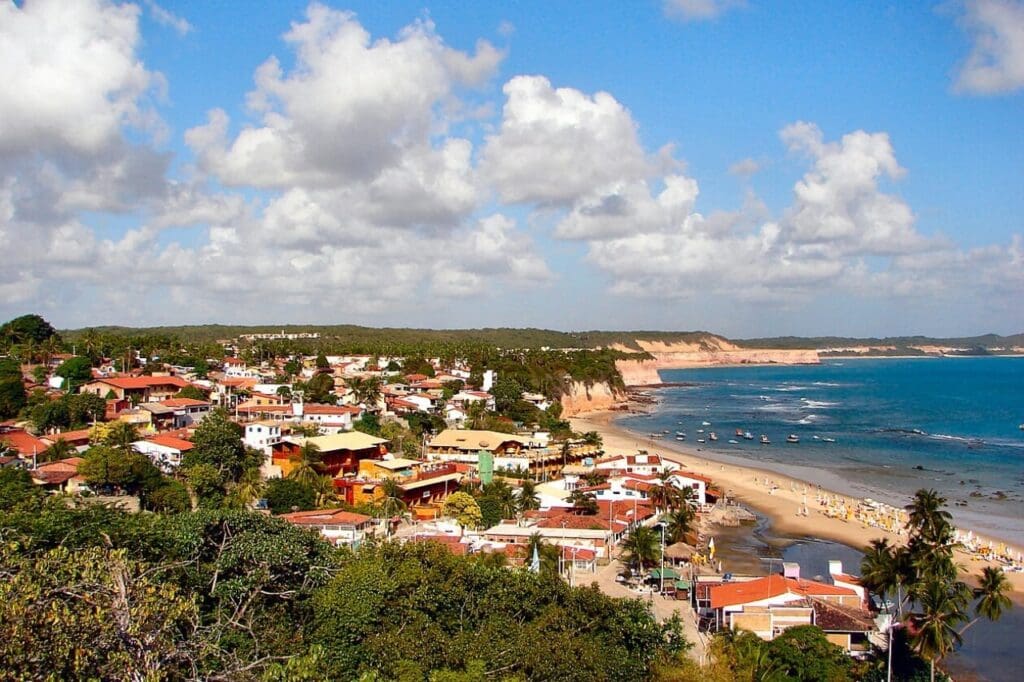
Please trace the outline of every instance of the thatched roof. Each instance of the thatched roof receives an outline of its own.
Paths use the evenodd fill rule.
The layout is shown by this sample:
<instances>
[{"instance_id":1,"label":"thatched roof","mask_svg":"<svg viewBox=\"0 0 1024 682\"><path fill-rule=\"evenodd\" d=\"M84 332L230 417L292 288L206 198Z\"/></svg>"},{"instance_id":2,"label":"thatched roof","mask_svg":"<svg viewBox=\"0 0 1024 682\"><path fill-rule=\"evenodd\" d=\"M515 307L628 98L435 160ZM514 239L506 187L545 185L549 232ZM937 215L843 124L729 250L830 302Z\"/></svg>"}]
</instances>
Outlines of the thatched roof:
<instances>
[{"instance_id":1,"label":"thatched roof","mask_svg":"<svg viewBox=\"0 0 1024 682\"><path fill-rule=\"evenodd\" d=\"M670 559L689 560L696 551L694 547L683 542L679 542L669 545L665 549L665 557Z\"/></svg>"}]
</instances>

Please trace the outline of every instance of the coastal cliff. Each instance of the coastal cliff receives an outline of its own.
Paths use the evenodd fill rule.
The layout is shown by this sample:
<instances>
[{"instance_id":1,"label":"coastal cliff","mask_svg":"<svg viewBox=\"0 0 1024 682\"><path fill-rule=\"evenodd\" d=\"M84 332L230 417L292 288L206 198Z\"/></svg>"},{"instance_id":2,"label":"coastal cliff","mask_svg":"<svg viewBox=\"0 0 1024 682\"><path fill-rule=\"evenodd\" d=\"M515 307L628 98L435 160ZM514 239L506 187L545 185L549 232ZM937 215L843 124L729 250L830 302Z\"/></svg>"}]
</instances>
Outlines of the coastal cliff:
<instances>
[{"instance_id":1,"label":"coastal cliff","mask_svg":"<svg viewBox=\"0 0 1024 682\"><path fill-rule=\"evenodd\" d=\"M606 383L598 383L588 386L582 382L572 382L568 390L561 396L562 412L563 417L571 417L585 412L609 409L625 400L625 394L614 390Z\"/></svg>"},{"instance_id":2,"label":"coastal cliff","mask_svg":"<svg viewBox=\"0 0 1024 682\"><path fill-rule=\"evenodd\" d=\"M616 366L627 386L650 385L661 383L658 369L678 369L719 365L764 364L819 364L820 360L816 350L806 349L759 349L743 348L720 337L709 335L696 342L675 342L671 343L637 340L636 345L651 357L647 359L621 359L616 361ZM635 350L623 346L614 346L618 350L626 351Z\"/></svg>"}]
</instances>

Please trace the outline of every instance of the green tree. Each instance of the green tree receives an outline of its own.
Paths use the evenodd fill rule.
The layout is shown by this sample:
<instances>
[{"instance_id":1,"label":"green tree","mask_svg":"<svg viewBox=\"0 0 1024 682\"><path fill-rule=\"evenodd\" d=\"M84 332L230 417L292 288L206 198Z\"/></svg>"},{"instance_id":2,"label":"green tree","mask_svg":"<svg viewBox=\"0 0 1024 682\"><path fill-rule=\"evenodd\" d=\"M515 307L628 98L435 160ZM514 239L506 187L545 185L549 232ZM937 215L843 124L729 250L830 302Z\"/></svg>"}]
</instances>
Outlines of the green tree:
<instances>
[{"instance_id":1,"label":"green tree","mask_svg":"<svg viewBox=\"0 0 1024 682\"><path fill-rule=\"evenodd\" d=\"M292 461L293 467L286 477L300 482L312 488L321 476L321 459L320 448L314 443L307 440L302 445Z\"/></svg>"},{"instance_id":2,"label":"green tree","mask_svg":"<svg viewBox=\"0 0 1024 682\"><path fill-rule=\"evenodd\" d=\"M205 401L209 399L208 393L195 385L189 384L181 389L175 397L189 399Z\"/></svg>"},{"instance_id":3,"label":"green tree","mask_svg":"<svg viewBox=\"0 0 1024 682\"><path fill-rule=\"evenodd\" d=\"M91 380L92 376L91 370L92 364L88 357L76 356L63 362L54 372L55 375L66 379L67 381L79 386L83 383Z\"/></svg>"},{"instance_id":4,"label":"green tree","mask_svg":"<svg viewBox=\"0 0 1024 682\"><path fill-rule=\"evenodd\" d=\"M35 510L39 508L46 496L45 491L39 486L35 485L28 471L18 467L1 467L0 472L0 511L25 510Z\"/></svg>"},{"instance_id":5,"label":"green tree","mask_svg":"<svg viewBox=\"0 0 1024 682\"><path fill-rule=\"evenodd\" d=\"M48 462L66 459L78 455L76 450L67 440L58 437L46 451L44 451L38 461Z\"/></svg>"},{"instance_id":6,"label":"green tree","mask_svg":"<svg viewBox=\"0 0 1024 682\"><path fill-rule=\"evenodd\" d=\"M540 500L535 483L531 480L527 479L522 482L519 491L518 507L521 512L540 509Z\"/></svg>"},{"instance_id":7,"label":"green tree","mask_svg":"<svg viewBox=\"0 0 1024 682\"><path fill-rule=\"evenodd\" d=\"M804 682L837 681L850 679L851 659L842 648L828 641L822 629L816 626L809 625L789 628L769 642L766 648L772 667L784 675L784 679Z\"/></svg>"},{"instance_id":8,"label":"green tree","mask_svg":"<svg viewBox=\"0 0 1024 682\"><path fill-rule=\"evenodd\" d=\"M0 358L0 419L16 416L27 403L27 396L24 387L20 365L15 361L9 358Z\"/></svg>"},{"instance_id":9,"label":"green tree","mask_svg":"<svg viewBox=\"0 0 1024 682\"><path fill-rule=\"evenodd\" d=\"M282 514L294 511L305 511L314 509L316 505L316 494L312 487L305 483L292 479L277 479L268 480L265 493L268 506L273 514Z\"/></svg>"},{"instance_id":10,"label":"green tree","mask_svg":"<svg viewBox=\"0 0 1024 682\"><path fill-rule=\"evenodd\" d=\"M313 376L305 385L305 401L312 403L335 404L337 396L334 393L334 381L333 376L329 373L321 373Z\"/></svg>"},{"instance_id":11,"label":"green tree","mask_svg":"<svg viewBox=\"0 0 1024 682\"><path fill-rule=\"evenodd\" d=\"M188 511L191 507L191 501L186 487L178 481L168 480L154 489L148 496L148 507L154 511L168 513L179 513Z\"/></svg>"},{"instance_id":12,"label":"green tree","mask_svg":"<svg viewBox=\"0 0 1024 682\"><path fill-rule=\"evenodd\" d=\"M915 651L929 663L931 679L934 680L936 664L963 642L957 627L969 619L965 609L968 597L964 590L960 589L958 585L935 579L929 579L917 593L917 610L908 616L914 628L911 641Z\"/></svg>"},{"instance_id":13,"label":"green tree","mask_svg":"<svg viewBox=\"0 0 1024 682\"><path fill-rule=\"evenodd\" d=\"M126 451L106 445L98 445L90 448L85 454L83 461L79 464L78 471L86 480L89 485L99 489L112 488L128 489L136 482L133 466L135 457L142 456L134 452Z\"/></svg>"},{"instance_id":14,"label":"green tree","mask_svg":"<svg viewBox=\"0 0 1024 682\"><path fill-rule=\"evenodd\" d=\"M660 556L660 539L658 535L653 529L646 526L636 526L625 538L622 543L622 551L628 556L631 563L641 568L655 564Z\"/></svg>"},{"instance_id":15,"label":"green tree","mask_svg":"<svg viewBox=\"0 0 1024 682\"><path fill-rule=\"evenodd\" d=\"M381 433L381 426L380 421L376 414L371 412L364 412L359 420L353 421L353 429L360 432L379 437Z\"/></svg>"},{"instance_id":16,"label":"green tree","mask_svg":"<svg viewBox=\"0 0 1024 682\"><path fill-rule=\"evenodd\" d=\"M0 329L0 345L20 344L30 341L41 345L52 337L59 337L54 328L43 318L36 314L27 314L6 322Z\"/></svg>"},{"instance_id":17,"label":"green tree","mask_svg":"<svg viewBox=\"0 0 1024 682\"><path fill-rule=\"evenodd\" d=\"M325 370L330 368L330 364L326 357L323 353L319 353L316 357L315 361L315 365L317 369L321 370Z\"/></svg>"},{"instance_id":18,"label":"green tree","mask_svg":"<svg viewBox=\"0 0 1024 682\"><path fill-rule=\"evenodd\" d=\"M497 380L492 387L491 392L495 401L495 407L499 413L505 413L511 408L520 400L523 390L522 385L514 379L503 377Z\"/></svg>"},{"instance_id":19,"label":"green tree","mask_svg":"<svg viewBox=\"0 0 1024 682\"><path fill-rule=\"evenodd\" d=\"M404 492L398 482L392 479L386 479L379 485L382 492L382 496L379 503L379 508L382 516L388 518L392 517L403 512L407 506L403 499Z\"/></svg>"},{"instance_id":20,"label":"green tree","mask_svg":"<svg viewBox=\"0 0 1024 682\"><path fill-rule=\"evenodd\" d=\"M669 513L667 520L666 537L672 543L685 541L685 536L691 529L695 513L691 506L685 505Z\"/></svg>"},{"instance_id":21,"label":"green tree","mask_svg":"<svg viewBox=\"0 0 1024 682\"><path fill-rule=\"evenodd\" d=\"M193 436L194 447L184 454L182 465L185 469L200 464L208 464L217 471L223 484L237 482L245 470L258 466L263 458L257 453L247 450L242 443L242 428L231 421L223 409L215 409L199 424Z\"/></svg>"},{"instance_id":22,"label":"green tree","mask_svg":"<svg viewBox=\"0 0 1024 682\"><path fill-rule=\"evenodd\" d=\"M477 528L482 520L482 514L478 503L472 496L460 491L448 496L445 501L442 508L442 515L452 517L461 528Z\"/></svg>"},{"instance_id":23,"label":"green tree","mask_svg":"<svg viewBox=\"0 0 1024 682\"><path fill-rule=\"evenodd\" d=\"M596 498L592 493L580 490L573 490L568 499L577 513L590 516L596 515L599 510Z\"/></svg>"}]
</instances>

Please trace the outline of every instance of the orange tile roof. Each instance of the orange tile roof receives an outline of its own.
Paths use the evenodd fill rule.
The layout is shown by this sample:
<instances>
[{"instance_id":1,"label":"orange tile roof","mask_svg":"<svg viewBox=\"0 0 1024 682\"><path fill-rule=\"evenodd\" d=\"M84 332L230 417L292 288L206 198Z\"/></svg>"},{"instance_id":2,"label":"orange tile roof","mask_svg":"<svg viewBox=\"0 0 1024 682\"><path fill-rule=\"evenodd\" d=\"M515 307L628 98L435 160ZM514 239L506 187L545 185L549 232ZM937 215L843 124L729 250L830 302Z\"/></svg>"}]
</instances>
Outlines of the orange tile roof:
<instances>
[{"instance_id":1,"label":"orange tile roof","mask_svg":"<svg viewBox=\"0 0 1024 682\"><path fill-rule=\"evenodd\" d=\"M802 597L821 596L857 596L852 589L805 580L798 580L776 574L749 581L724 583L710 589L711 607L715 609L777 597L789 593Z\"/></svg>"},{"instance_id":2,"label":"orange tile roof","mask_svg":"<svg viewBox=\"0 0 1024 682\"><path fill-rule=\"evenodd\" d=\"M163 401L161 404L170 407L184 407L207 406L211 405L210 401L199 400L188 398L171 398Z\"/></svg>"},{"instance_id":3,"label":"orange tile roof","mask_svg":"<svg viewBox=\"0 0 1024 682\"><path fill-rule=\"evenodd\" d=\"M41 454L50 447L46 442L21 429L13 429L15 430L0 431L0 443L5 442L18 451L21 456L29 458L34 454Z\"/></svg>"},{"instance_id":4,"label":"orange tile roof","mask_svg":"<svg viewBox=\"0 0 1024 682\"><path fill-rule=\"evenodd\" d=\"M194 444L189 441L167 435L162 434L147 438L146 440L155 444L184 452L193 449Z\"/></svg>"}]
</instances>

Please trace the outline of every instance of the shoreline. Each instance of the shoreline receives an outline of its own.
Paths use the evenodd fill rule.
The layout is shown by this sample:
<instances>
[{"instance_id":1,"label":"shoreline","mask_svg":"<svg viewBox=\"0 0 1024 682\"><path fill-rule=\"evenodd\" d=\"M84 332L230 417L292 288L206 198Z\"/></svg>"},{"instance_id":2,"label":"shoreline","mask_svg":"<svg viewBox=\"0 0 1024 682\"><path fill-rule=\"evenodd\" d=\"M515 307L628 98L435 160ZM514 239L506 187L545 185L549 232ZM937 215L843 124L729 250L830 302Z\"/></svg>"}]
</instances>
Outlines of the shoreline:
<instances>
[{"instance_id":1,"label":"shoreline","mask_svg":"<svg viewBox=\"0 0 1024 682\"><path fill-rule=\"evenodd\" d=\"M614 420L634 412L621 410L603 410L577 414L569 419L575 431L597 431L602 436L606 452L613 454L634 452L640 448L655 452L687 469L709 476L725 496L756 510L768 518L774 533L785 537L831 540L861 551L875 538L887 538L891 543L904 544L905 536L854 520L849 521L826 515L815 499L818 492L854 506L859 500L807 481L752 465L741 465L719 461L708 455L675 442L658 442L617 424ZM977 558L972 554L958 549L956 561L968 575L978 574L983 566L1000 564ZM1024 573L1006 572L1006 576L1012 588L1015 601L1024 600ZM804 504L804 498L809 515L802 516L797 513ZM978 539L1001 541L989 534L981 534Z\"/></svg>"}]
</instances>

